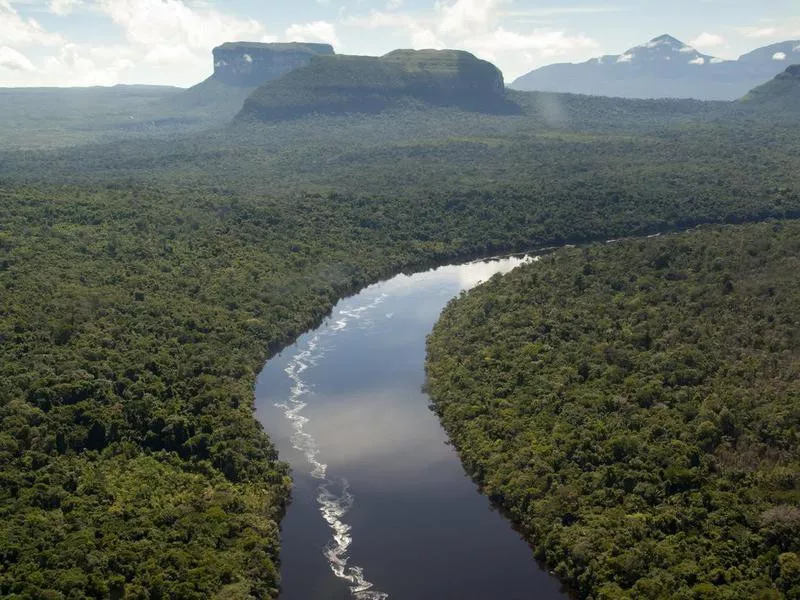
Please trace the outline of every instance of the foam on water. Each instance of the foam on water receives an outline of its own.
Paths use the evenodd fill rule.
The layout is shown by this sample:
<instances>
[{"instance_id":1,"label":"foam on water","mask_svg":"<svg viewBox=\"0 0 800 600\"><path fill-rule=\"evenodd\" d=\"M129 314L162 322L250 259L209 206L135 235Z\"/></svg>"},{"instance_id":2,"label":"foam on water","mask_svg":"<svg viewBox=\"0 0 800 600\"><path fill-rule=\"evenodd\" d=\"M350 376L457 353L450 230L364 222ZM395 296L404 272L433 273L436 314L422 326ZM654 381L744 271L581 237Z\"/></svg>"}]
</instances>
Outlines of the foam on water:
<instances>
[{"instance_id":1,"label":"foam on water","mask_svg":"<svg viewBox=\"0 0 800 600\"><path fill-rule=\"evenodd\" d=\"M323 338L333 336L345 329L354 321L361 321L366 327L372 323L366 318L370 310L381 304L387 295L382 294L369 303L359 307L339 310L333 316L329 325L320 329L308 342L306 347L293 356L285 371L292 382L289 398L285 403L276 404L283 412L293 429L292 444L295 449L303 453L311 468L311 476L321 482L318 488L317 501L322 518L327 522L332 531L332 538L323 551L335 576L347 582L352 596L358 600L385 600L389 595L373 589L375 585L366 579L363 568L349 564L348 550L352 542L351 527L343 520L355 501L347 480L328 476L327 465L321 460L316 441L304 428L310 420L302 414L308 404L307 400L313 393L311 387L303 380L303 373L311 367L315 366L324 355Z\"/></svg>"}]
</instances>

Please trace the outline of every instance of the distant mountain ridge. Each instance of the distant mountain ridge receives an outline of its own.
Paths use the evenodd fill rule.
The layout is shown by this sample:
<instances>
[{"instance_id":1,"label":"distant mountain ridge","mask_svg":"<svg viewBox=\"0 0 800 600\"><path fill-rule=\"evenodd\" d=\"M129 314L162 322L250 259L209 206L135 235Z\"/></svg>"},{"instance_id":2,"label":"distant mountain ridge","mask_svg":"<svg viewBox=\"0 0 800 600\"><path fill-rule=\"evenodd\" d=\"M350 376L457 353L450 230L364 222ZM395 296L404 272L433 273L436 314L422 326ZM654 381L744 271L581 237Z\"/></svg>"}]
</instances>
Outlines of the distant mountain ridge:
<instances>
[{"instance_id":1,"label":"distant mountain ridge","mask_svg":"<svg viewBox=\"0 0 800 600\"><path fill-rule=\"evenodd\" d=\"M520 112L519 96L506 91L502 73L496 66L460 50L396 50L381 57L338 55L329 44L229 42L213 49L214 73L206 80L186 90L170 95L153 106L153 112L166 114L170 125L177 119L197 123L223 123L234 117L271 121L293 119L312 114L368 114L400 107L443 106L488 113ZM698 85L710 96L736 101L770 79L796 55L800 61L800 42L786 42L755 50L732 62L704 54L666 34L619 55L602 56L578 65L553 65L534 72L562 76L565 68L570 74L566 82L581 89L559 90L599 96L617 96L633 98L689 98L697 95Z\"/></svg>"},{"instance_id":2,"label":"distant mountain ridge","mask_svg":"<svg viewBox=\"0 0 800 600\"><path fill-rule=\"evenodd\" d=\"M783 42L756 49L735 60L726 60L702 53L670 35L662 35L618 55L608 55L591 59L583 63L562 63L545 66L520 77L511 84L510 88L525 91L544 91L633 98L694 98L702 100L735 100L742 97L755 87L774 77L790 64L800 61L800 40Z\"/></svg>"}]
</instances>

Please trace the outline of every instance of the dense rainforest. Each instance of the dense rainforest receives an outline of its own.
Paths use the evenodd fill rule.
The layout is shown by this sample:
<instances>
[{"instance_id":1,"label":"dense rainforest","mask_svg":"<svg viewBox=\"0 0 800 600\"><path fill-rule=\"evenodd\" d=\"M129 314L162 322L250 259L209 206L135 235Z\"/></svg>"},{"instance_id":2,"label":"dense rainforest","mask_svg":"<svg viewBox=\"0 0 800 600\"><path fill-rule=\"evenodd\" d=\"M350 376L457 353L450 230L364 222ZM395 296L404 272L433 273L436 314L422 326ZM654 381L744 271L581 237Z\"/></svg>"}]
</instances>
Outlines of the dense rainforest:
<instances>
[{"instance_id":1,"label":"dense rainforest","mask_svg":"<svg viewBox=\"0 0 800 600\"><path fill-rule=\"evenodd\" d=\"M432 401L468 472L519 527L540 557L583 598L800 598L800 427L800 279L800 221L704 228L680 234L563 249L490 281L450 303L428 340L427 375Z\"/></svg>"},{"instance_id":2,"label":"dense rainforest","mask_svg":"<svg viewBox=\"0 0 800 600\"><path fill-rule=\"evenodd\" d=\"M707 223L795 217L800 214L800 143L787 124L797 118L733 106L687 102L644 102L539 94L508 94L520 111L502 116L446 107L406 107L376 115L309 116L280 124L243 121L197 133L198 123L157 125L159 112L145 98L164 104L177 96L174 90L119 90L89 103L102 115L95 130L76 102L51 102L53 112L66 105L65 121L32 118L19 97L4 118L12 120L14 135L0 138L0 529L0 596L11 598L274 598L279 586L278 524L290 492L290 475L252 415L254 378L264 360L325 316L337 299L389 274L443 261L572 242L649 233ZM134 133L120 137L129 119Z\"/></svg>"}]
</instances>

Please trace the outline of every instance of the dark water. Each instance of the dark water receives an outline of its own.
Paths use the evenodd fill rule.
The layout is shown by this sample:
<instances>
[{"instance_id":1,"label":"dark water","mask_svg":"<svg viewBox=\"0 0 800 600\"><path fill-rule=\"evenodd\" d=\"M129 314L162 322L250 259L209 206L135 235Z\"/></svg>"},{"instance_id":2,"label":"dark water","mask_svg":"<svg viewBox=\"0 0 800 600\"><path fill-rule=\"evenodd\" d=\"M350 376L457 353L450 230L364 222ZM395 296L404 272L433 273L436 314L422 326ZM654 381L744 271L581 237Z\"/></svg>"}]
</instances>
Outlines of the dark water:
<instances>
[{"instance_id":1,"label":"dark water","mask_svg":"<svg viewBox=\"0 0 800 600\"><path fill-rule=\"evenodd\" d=\"M424 381L425 339L448 300L497 272L505 272L522 262L519 258L446 267L408 277L403 275L368 288L338 304L322 327L305 335L266 365L256 387L258 416L277 445L283 459L291 463L295 482L293 501L283 522L282 597L287 600L402 599L414 600L565 599L558 582L537 565L529 548L479 492L464 472L421 388Z\"/></svg>"}]
</instances>

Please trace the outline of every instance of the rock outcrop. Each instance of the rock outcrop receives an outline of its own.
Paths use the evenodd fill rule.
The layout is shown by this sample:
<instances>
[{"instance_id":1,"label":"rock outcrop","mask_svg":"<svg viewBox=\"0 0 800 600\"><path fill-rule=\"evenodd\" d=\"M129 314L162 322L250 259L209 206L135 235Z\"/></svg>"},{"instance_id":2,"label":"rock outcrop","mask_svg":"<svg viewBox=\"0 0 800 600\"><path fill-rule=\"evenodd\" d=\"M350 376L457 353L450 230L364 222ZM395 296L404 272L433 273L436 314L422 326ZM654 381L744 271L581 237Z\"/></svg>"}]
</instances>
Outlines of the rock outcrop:
<instances>
[{"instance_id":1,"label":"rock outcrop","mask_svg":"<svg viewBox=\"0 0 800 600\"><path fill-rule=\"evenodd\" d=\"M315 57L306 67L296 70L277 80L269 82L255 91L246 102L240 117L273 121L301 117L308 114L324 114L375 113L391 108L415 106L450 106L468 110L487 112L507 112L515 107L507 100L502 74L497 67L466 52L453 50L397 50L382 57L346 56Z\"/></svg>"},{"instance_id":2,"label":"rock outcrop","mask_svg":"<svg viewBox=\"0 0 800 600\"><path fill-rule=\"evenodd\" d=\"M327 44L297 43L268 43L230 42L213 49L214 67L214 78L228 85L243 87L256 87L308 64L312 57L320 55L334 55L334 48Z\"/></svg>"}]
</instances>

